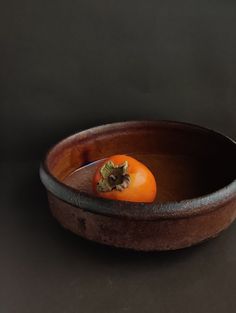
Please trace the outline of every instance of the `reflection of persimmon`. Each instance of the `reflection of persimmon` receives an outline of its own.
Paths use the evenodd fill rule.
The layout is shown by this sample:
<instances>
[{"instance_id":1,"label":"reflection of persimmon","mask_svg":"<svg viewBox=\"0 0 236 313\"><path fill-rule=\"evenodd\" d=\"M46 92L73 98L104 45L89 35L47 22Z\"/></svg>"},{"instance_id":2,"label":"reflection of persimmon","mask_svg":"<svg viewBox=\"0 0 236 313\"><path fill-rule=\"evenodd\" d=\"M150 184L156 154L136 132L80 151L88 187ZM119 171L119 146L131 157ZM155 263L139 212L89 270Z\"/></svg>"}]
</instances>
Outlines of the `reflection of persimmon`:
<instances>
[{"instance_id":1,"label":"reflection of persimmon","mask_svg":"<svg viewBox=\"0 0 236 313\"><path fill-rule=\"evenodd\" d=\"M136 202L151 202L155 199L156 195L156 182L154 177L150 170L143 164L135 159L129 156L123 155L115 155L106 159L101 163L97 169L93 179L93 184L94 190L97 195L101 197L116 200Z\"/></svg>"}]
</instances>

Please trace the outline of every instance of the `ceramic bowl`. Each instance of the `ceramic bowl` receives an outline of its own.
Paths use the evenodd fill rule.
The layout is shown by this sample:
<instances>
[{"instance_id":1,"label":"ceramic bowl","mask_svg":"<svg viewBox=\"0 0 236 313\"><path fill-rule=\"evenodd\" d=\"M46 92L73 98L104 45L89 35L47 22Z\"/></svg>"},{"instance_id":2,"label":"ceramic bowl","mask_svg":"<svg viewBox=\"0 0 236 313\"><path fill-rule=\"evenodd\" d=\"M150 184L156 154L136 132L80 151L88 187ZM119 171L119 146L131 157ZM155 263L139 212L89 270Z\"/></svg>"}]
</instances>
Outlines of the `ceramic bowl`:
<instances>
[{"instance_id":1,"label":"ceramic bowl","mask_svg":"<svg viewBox=\"0 0 236 313\"><path fill-rule=\"evenodd\" d=\"M75 134L61 141L48 152L40 168L41 179L48 192L49 205L52 213L62 226L76 234L93 241L113 246L145 251L178 249L191 246L216 236L233 222L236 216L236 145L233 140L214 131L190 124L166 121L130 121L99 126ZM67 183L67 178L77 169L98 160L115 154L127 154L135 157L147 165L156 177L158 189L158 196L153 203L139 203L116 201L95 197L91 191L91 185L92 171L81 172L77 188Z\"/></svg>"}]
</instances>

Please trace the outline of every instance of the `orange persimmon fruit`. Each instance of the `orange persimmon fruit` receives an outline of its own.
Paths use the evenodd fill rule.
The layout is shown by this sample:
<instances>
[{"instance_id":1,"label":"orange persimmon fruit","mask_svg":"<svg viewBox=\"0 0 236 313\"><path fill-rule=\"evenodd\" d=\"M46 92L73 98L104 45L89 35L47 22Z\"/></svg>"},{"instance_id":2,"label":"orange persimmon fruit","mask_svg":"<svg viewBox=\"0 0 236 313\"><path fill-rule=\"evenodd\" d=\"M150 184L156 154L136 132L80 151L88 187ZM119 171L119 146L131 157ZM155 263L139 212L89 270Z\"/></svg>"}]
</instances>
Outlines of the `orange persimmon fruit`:
<instances>
[{"instance_id":1,"label":"orange persimmon fruit","mask_svg":"<svg viewBox=\"0 0 236 313\"><path fill-rule=\"evenodd\" d=\"M116 200L135 202L153 202L156 196L157 190L156 182L154 177L150 170L142 163L132 157L125 155L114 155L101 162L97 169L93 178L93 188L96 195L100 197Z\"/></svg>"}]
</instances>

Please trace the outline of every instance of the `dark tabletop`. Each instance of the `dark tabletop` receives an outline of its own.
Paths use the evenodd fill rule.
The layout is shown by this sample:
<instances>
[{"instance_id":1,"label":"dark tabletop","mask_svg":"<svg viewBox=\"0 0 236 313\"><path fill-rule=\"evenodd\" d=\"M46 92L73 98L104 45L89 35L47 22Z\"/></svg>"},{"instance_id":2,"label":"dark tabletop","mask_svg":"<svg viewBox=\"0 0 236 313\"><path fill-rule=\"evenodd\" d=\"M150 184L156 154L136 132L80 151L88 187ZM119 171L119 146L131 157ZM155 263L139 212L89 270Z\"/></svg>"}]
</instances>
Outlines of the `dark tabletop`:
<instances>
[{"instance_id":1,"label":"dark tabletop","mask_svg":"<svg viewBox=\"0 0 236 313\"><path fill-rule=\"evenodd\" d=\"M129 0L123 1L97 0L59 1L41 0L2 0L0 5L0 238L0 313L200 313L229 313L235 311L236 303L236 223L216 239L195 247L175 252L153 253L138 253L110 248L83 240L60 227L50 214L45 193L38 176L39 163L48 147L64 137L79 130L107 122L140 119L163 119L185 121L216 129L236 139L236 79L236 1L174 0Z\"/></svg>"},{"instance_id":2,"label":"dark tabletop","mask_svg":"<svg viewBox=\"0 0 236 313\"><path fill-rule=\"evenodd\" d=\"M59 312L72 313L82 312L89 313L121 313L125 312L140 313L212 312L210 313L234 312L236 303L235 295L236 279L236 247L235 242L236 224L234 224L218 238L198 246L175 252L143 253L111 248L86 241L70 233L59 226L49 213L45 192L39 183L37 175L38 162L20 162L18 163L4 163L1 172L4 187L1 193L1 234L0 238L1 254L0 260L1 284L1 312L8 313L55 313Z\"/></svg>"}]
</instances>

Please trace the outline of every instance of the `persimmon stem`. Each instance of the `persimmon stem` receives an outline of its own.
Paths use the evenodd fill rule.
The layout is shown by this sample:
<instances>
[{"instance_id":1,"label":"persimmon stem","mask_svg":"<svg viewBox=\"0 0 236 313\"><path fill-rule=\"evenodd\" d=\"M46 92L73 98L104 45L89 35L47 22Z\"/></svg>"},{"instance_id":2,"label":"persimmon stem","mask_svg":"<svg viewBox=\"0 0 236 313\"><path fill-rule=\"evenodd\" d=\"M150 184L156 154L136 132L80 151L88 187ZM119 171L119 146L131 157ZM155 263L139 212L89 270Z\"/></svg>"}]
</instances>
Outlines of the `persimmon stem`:
<instances>
[{"instance_id":1,"label":"persimmon stem","mask_svg":"<svg viewBox=\"0 0 236 313\"><path fill-rule=\"evenodd\" d=\"M108 192L113 190L122 191L128 187L130 183L130 176L128 173L128 163L126 160L123 164L119 165L116 165L110 160L107 162L101 167L100 172L102 177L99 181L97 185L97 191L100 192Z\"/></svg>"}]
</instances>

